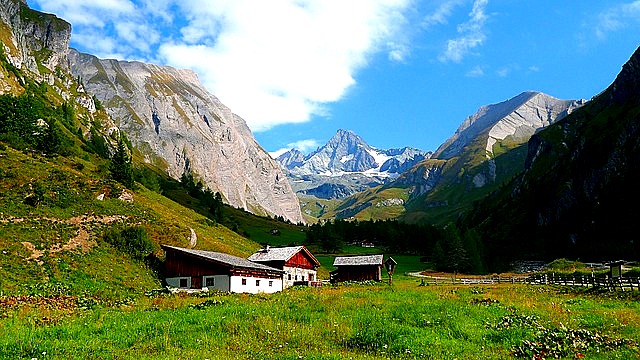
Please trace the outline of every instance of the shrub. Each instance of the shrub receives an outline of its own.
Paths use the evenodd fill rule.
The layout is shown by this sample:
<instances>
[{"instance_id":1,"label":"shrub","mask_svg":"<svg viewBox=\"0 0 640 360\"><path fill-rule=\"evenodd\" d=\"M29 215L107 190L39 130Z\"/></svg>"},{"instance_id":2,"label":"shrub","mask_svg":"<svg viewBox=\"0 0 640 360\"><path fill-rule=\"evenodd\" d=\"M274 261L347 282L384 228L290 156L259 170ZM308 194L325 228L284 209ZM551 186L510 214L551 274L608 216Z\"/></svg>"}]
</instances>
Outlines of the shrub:
<instances>
[{"instance_id":1,"label":"shrub","mask_svg":"<svg viewBox=\"0 0 640 360\"><path fill-rule=\"evenodd\" d=\"M103 240L117 248L119 250L131 256L136 259L143 259L154 250L154 244L148 235L145 228L140 226L130 226L123 228L112 228L106 231L103 236Z\"/></svg>"}]
</instances>

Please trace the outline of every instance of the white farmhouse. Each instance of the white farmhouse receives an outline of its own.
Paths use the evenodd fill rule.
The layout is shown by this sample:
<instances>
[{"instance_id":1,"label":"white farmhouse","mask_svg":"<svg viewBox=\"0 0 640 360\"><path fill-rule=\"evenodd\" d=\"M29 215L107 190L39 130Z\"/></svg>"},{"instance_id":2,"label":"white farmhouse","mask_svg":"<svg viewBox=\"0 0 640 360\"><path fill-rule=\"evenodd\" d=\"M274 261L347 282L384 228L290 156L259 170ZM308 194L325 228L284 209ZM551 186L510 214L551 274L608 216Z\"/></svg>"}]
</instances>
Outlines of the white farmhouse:
<instances>
[{"instance_id":1,"label":"white farmhouse","mask_svg":"<svg viewBox=\"0 0 640 360\"><path fill-rule=\"evenodd\" d=\"M263 264L255 263L243 258L223 253L174 247L166 245L161 245L166 254L165 266L166 280L167 286L186 289L214 289L237 293L273 293L283 290L283 271Z\"/></svg>"},{"instance_id":2,"label":"white farmhouse","mask_svg":"<svg viewBox=\"0 0 640 360\"><path fill-rule=\"evenodd\" d=\"M284 271L283 281L284 289L293 285L313 285L317 284L317 268L321 265L305 246L281 247L272 247L266 246L250 256L248 260Z\"/></svg>"}]
</instances>

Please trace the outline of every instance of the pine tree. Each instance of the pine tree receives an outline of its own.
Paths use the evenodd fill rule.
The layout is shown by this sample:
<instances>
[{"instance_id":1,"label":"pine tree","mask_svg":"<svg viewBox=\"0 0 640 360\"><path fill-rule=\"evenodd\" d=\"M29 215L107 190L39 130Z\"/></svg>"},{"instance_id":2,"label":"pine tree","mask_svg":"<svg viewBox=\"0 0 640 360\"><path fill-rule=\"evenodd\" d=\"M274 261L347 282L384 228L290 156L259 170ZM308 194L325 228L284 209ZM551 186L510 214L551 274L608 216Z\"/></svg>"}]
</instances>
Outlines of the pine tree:
<instances>
[{"instance_id":1,"label":"pine tree","mask_svg":"<svg viewBox=\"0 0 640 360\"><path fill-rule=\"evenodd\" d=\"M134 183L133 171L131 158L128 152L128 150L123 140L121 139L119 140L117 149L111 160L110 166L110 170L112 178L117 181L121 183L128 188L132 188Z\"/></svg>"}]
</instances>

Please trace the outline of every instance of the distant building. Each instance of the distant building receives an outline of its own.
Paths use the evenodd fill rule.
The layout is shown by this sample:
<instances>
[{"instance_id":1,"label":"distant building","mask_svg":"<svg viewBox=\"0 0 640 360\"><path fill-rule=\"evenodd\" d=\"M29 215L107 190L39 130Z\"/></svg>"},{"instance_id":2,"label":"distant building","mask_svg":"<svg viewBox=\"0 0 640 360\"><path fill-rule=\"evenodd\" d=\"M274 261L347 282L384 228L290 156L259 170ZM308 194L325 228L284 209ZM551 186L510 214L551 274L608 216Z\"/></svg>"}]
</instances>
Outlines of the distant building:
<instances>
[{"instance_id":1,"label":"distant building","mask_svg":"<svg viewBox=\"0 0 640 360\"><path fill-rule=\"evenodd\" d=\"M295 285L313 285L317 280L317 268L321 265L318 261L305 246L283 247L272 247L266 246L250 256L248 260L282 270L284 272L283 279L283 284L285 288Z\"/></svg>"},{"instance_id":2,"label":"distant building","mask_svg":"<svg viewBox=\"0 0 640 360\"><path fill-rule=\"evenodd\" d=\"M165 245L161 245L166 254L165 267L166 282L170 287L186 289L216 289L229 292L240 293L271 293L283 290L282 270L249 261L243 258L223 253L182 248Z\"/></svg>"},{"instance_id":3,"label":"distant building","mask_svg":"<svg viewBox=\"0 0 640 360\"><path fill-rule=\"evenodd\" d=\"M381 271L383 264L383 255L364 255L362 256L354 256L336 257L333 264L337 269L330 273L331 278L331 282L356 281L364 281L368 280L381 281Z\"/></svg>"}]
</instances>

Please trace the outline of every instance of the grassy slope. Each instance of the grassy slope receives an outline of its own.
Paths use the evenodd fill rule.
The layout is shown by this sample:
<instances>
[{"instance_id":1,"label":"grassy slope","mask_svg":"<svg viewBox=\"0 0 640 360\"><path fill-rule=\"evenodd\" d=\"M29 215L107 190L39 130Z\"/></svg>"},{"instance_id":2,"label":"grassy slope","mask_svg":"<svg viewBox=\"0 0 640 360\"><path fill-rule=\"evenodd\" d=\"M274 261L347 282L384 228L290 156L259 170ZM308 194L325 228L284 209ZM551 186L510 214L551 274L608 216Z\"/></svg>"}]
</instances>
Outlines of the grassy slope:
<instances>
[{"instance_id":1,"label":"grassy slope","mask_svg":"<svg viewBox=\"0 0 640 360\"><path fill-rule=\"evenodd\" d=\"M26 286L38 283L61 283L70 287L72 293L92 293L116 297L156 288L161 285L158 276L144 263L133 259L101 241L101 233L110 227L123 224L144 226L155 243L188 246L192 227L198 236L197 248L247 256L253 252L259 245L158 194L140 187L134 194L134 203L127 203L115 198L123 189L119 184L103 179L104 161L96 157L86 159L48 158L35 154L27 154L8 148L0 151L0 225L0 248L0 275L2 290L10 293L23 291ZM27 205L24 200L34 194L38 188L43 192L42 200L38 206ZM108 194L102 202L95 198L102 193ZM161 255L158 247L156 252Z\"/></svg>"}]
</instances>

